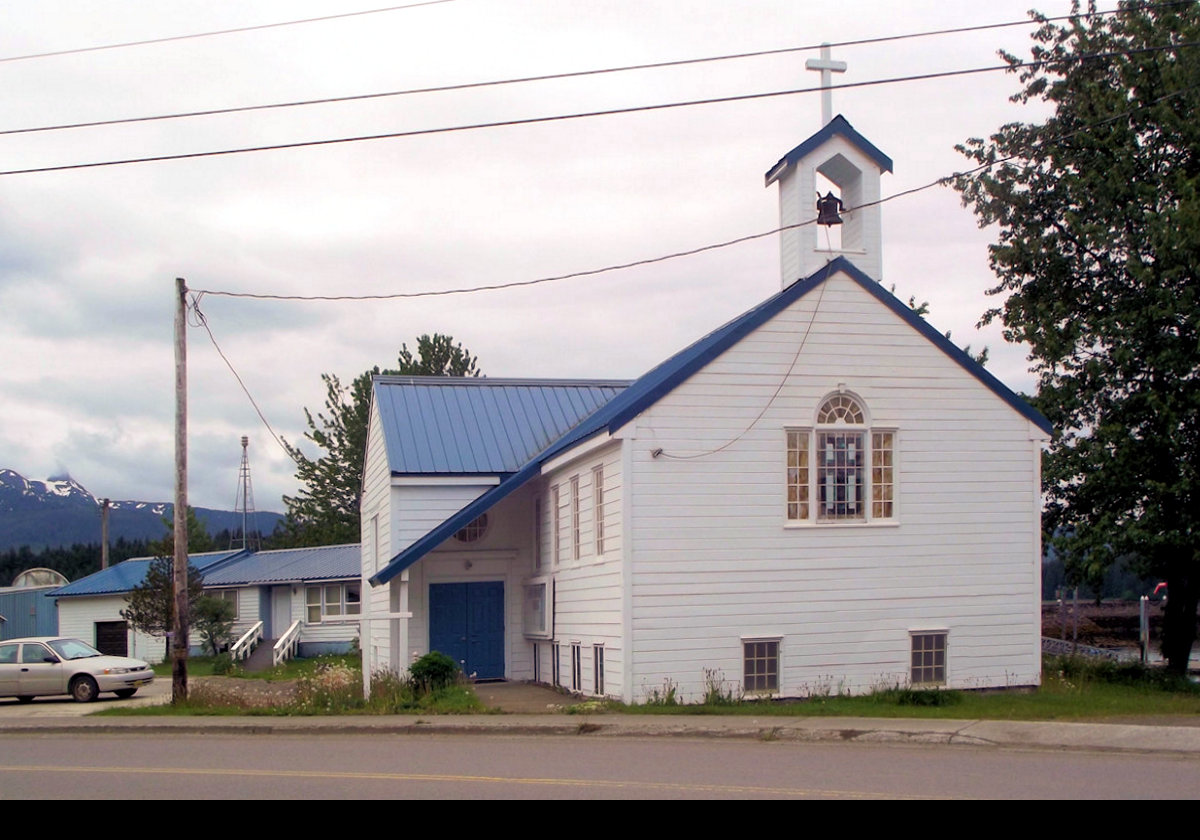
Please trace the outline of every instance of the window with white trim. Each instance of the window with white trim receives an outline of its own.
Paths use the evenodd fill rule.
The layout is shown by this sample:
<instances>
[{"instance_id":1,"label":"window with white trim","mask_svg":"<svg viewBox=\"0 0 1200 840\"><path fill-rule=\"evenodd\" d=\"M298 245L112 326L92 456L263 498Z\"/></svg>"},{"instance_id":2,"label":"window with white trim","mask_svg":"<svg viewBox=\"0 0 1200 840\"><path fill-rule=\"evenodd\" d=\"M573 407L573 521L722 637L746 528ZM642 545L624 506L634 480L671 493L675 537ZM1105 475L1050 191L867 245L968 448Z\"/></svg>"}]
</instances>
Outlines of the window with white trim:
<instances>
[{"instance_id":1,"label":"window with white trim","mask_svg":"<svg viewBox=\"0 0 1200 840\"><path fill-rule=\"evenodd\" d=\"M605 551L604 536L604 471L602 463L592 469L593 485L593 517L594 547L596 558L602 557Z\"/></svg>"},{"instance_id":2,"label":"window with white trim","mask_svg":"<svg viewBox=\"0 0 1200 840\"><path fill-rule=\"evenodd\" d=\"M571 690L577 692L582 691L582 663L581 644L577 643L571 643Z\"/></svg>"},{"instance_id":3,"label":"window with white trim","mask_svg":"<svg viewBox=\"0 0 1200 840\"><path fill-rule=\"evenodd\" d=\"M858 522L893 519L895 514L895 430L872 429L867 425L865 408L859 400L845 393L836 393L823 402L817 413L815 428L786 429L786 519L792 522Z\"/></svg>"},{"instance_id":4,"label":"window with white trim","mask_svg":"<svg viewBox=\"0 0 1200 840\"><path fill-rule=\"evenodd\" d=\"M570 494L572 541L572 560L579 561L581 554L581 523L580 500L580 488L579 475L570 478Z\"/></svg>"},{"instance_id":5,"label":"window with white trim","mask_svg":"<svg viewBox=\"0 0 1200 840\"><path fill-rule=\"evenodd\" d=\"M343 620L358 617L361 613L361 587L359 583L327 584L306 587L305 603L306 607L306 621L310 624Z\"/></svg>"},{"instance_id":6,"label":"window with white trim","mask_svg":"<svg viewBox=\"0 0 1200 840\"><path fill-rule=\"evenodd\" d=\"M560 503L560 489L558 485L554 485L551 490L552 504L553 509L552 516L552 551L553 563L557 566L561 560L561 535L560 514L561 510Z\"/></svg>"},{"instance_id":7,"label":"window with white trim","mask_svg":"<svg viewBox=\"0 0 1200 840\"><path fill-rule=\"evenodd\" d=\"M233 610L232 617L235 621L239 619L239 589L223 589L221 590L209 590L204 593L207 596L222 600L232 605Z\"/></svg>"},{"instance_id":8,"label":"window with white trim","mask_svg":"<svg viewBox=\"0 0 1200 840\"><path fill-rule=\"evenodd\" d=\"M921 631L911 633L911 660L910 683L915 686L942 686L946 684L947 641L948 633L944 631Z\"/></svg>"},{"instance_id":9,"label":"window with white trim","mask_svg":"<svg viewBox=\"0 0 1200 840\"><path fill-rule=\"evenodd\" d=\"M556 642L551 645L552 663L552 685L556 687L561 687L561 645Z\"/></svg>"},{"instance_id":10,"label":"window with white trim","mask_svg":"<svg viewBox=\"0 0 1200 840\"><path fill-rule=\"evenodd\" d=\"M604 648L600 643L593 645L593 680L594 694L602 696L605 692Z\"/></svg>"},{"instance_id":11,"label":"window with white trim","mask_svg":"<svg viewBox=\"0 0 1200 840\"><path fill-rule=\"evenodd\" d=\"M743 690L747 693L773 693L779 691L779 650L780 640L776 638L743 640Z\"/></svg>"},{"instance_id":12,"label":"window with white trim","mask_svg":"<svg viewBox=\"0 0 1200 840\"><path fill-rule=\"evenodd\" d=\"M542 540L543 512L543 500L541 496L536 496L534 502L534 525L533 529L534 547L534 570L540 570L543 563Z\"/></svg>"}]
</instances>

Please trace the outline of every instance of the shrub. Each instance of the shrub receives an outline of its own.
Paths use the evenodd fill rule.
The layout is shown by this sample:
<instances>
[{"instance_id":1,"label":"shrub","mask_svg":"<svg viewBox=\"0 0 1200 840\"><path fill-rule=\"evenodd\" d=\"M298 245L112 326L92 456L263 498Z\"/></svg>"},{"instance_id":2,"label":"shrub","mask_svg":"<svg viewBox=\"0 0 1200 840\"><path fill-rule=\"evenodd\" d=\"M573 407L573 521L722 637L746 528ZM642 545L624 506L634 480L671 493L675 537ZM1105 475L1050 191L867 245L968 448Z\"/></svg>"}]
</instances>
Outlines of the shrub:
<instances>
[{"instance_id":1,"label":"shrub","mask_svg":"<svg viewBox=\"0 0 1200 840\"><path fill-rule=\"evenodd\" d=\"M238 666L234 661L230 653L226 652L217 655L212 658L211 664L212 674L220 676L234 673L238 670Z\"/></svg>"},{"instance_id":2,"label":"shrub","mask_svg":"<svg viewBox=\"0 0 1200 840\"><path fill-rule=\"evenodd\" d=\"M410 668L410 675L416 689L421 693L429 693L447 687L456 683L461 673L458 664L448 656L438 651L432 651L418 659Z\"/></svg>"}]
</instances>

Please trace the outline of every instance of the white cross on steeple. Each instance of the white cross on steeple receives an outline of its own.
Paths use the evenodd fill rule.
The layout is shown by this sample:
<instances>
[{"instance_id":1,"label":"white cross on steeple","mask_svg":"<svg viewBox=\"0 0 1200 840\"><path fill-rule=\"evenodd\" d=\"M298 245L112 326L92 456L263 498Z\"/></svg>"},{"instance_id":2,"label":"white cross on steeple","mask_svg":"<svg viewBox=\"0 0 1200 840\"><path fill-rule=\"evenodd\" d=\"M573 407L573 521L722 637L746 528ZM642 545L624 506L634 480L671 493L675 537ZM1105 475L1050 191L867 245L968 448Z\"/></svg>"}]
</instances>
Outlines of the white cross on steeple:
<instances>
[{"instance_id":1,"label":"white cross on steeple","mask_svg":"<svg viewBox=\"0 0 1200 840\"><path fill-rule=\"evenodd\" d=\"M805 66L807 70L812 70L821 72L822 126L829 124L832 119L832 99L831 95L832 73L845 73L847 66L846 62L831 60L831 46L828 42L821 45L820 59L807 59Z\"/></svg>"}]
</instances>

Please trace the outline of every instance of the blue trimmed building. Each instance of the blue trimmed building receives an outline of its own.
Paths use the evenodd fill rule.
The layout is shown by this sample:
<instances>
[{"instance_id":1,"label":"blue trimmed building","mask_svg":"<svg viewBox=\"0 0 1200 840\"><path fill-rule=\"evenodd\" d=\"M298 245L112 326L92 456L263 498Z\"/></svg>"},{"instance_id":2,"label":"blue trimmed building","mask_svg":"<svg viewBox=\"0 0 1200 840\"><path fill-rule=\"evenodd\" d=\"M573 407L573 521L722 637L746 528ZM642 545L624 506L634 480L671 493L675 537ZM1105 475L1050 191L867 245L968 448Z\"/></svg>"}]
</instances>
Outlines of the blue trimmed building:
<instances>
[{"instance_id":1,"label":"blue trimmed building","mask_svg":"<svg viewBox=\"0 0 1200 840\"><path fill-rule=\"evenodd\" d=\"M1040 452L1050 433L1048 421L881 286L879 181L893 163L839 116L771 167L766 184L780 184L782 291L708 334L632 382L554 381L377 377L374 383L362 499L363 671L401 670L431 648L451 654L473 677L536 680L584 694L638 700L672 685L686 699L699 699L715 680L733 694L796 696L900 684L965 688L1038 684L1040 677ZM837 251L819 248L813 204L818 176L837 191L845 221Z\"/></svg>"},{"instance_id":2,"label":"blue trimmed building","mask_svg":"<svg viewBox=\"0 0 1200 840\"><path fill-rule=\"evenodd\" d=\"M358 638L361 603L360 545L346 545L253 552L240 550L191 554L188 561L202 574L205 591L232 602L235 612L234 639L256 627L265 642L272 642L298 622L300 656L347 651ZM58 602L57 634L84 639L106 653L136 657L154 663L165 659L165 640L133 630L119 614L127 605L128 594L143 582L154 558L133 558L64 586L48 595ZM200 641L194 634L190 640L193 648L198 650Z\"/></svg>"}]
</instances>

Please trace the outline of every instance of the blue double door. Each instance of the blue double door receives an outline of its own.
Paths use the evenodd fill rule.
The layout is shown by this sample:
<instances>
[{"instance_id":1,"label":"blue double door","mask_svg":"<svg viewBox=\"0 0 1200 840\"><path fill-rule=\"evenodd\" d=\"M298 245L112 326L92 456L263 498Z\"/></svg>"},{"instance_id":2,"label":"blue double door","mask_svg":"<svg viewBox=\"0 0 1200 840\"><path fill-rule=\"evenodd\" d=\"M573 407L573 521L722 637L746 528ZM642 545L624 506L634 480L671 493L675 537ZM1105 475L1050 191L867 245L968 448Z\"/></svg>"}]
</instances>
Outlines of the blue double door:
<instances>
[{"instance_id":1,"label":"blue double door","mask_svg":"<svg viewBox=\"0 0 1200 840\"><path fill-rule=\"evenodd\" d=\"M429 591L430 627L430 649L440 651L460 663L466 675L479 679L496 679L504 677L504 588L502 580L464 583L431 584Z\"/></svg>"}]
</instances>

